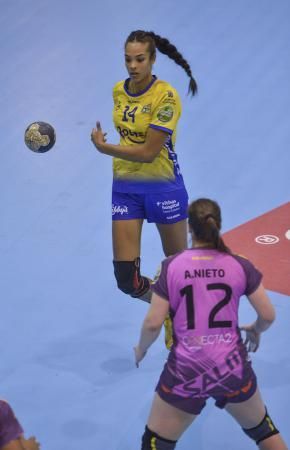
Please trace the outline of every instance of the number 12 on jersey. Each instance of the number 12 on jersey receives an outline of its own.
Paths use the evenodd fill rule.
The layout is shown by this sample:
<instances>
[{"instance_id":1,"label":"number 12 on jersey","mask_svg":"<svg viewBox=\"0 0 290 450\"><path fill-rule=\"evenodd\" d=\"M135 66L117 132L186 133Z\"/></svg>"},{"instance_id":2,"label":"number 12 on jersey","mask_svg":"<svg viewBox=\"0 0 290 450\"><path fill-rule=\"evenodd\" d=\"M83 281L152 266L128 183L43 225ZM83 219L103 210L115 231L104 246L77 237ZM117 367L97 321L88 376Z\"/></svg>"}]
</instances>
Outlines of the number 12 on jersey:
<instances>
[{"instance_id":1,"label":"number 12 on jersey","mask_svg":"<svg viewBox=\"0 0 290 450\"><path fill-rule=\"evenodd\" d=\"M232 321L226 320L215 320L216 314L230 302L232 295L232 290L230 286L226 284L222 283L213 283L206 286L208 291L219 290L224 291L225 295L212 309L209 315L208 322L208 328L228 328L232 326ZM193 286L190 284L180 290L180 294L183 298L184 295L186 300L187 324L187 329L195 329L195 316L194 293Z\"/></svg>"}]
</instances>

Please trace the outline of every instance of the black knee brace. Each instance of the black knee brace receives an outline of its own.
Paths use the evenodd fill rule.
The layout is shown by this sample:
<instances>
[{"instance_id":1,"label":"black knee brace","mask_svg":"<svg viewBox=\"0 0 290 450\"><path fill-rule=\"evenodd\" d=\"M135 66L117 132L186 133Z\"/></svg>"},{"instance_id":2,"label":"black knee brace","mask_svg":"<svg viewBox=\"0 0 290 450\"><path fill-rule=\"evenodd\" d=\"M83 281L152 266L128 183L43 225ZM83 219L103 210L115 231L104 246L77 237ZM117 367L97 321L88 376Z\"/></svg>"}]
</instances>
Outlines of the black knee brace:
<instances>
[{"instance_id":1,"label":"black knee brace","mask_svg":"<svg viewBox=\"0 0 290 450\"><path fill-rule=\"evenodd\" d=\"M143 296L150 288L150 283L148 278L141 276L140 271L140 259L139 257L132 261L113 261L115 278L116 278L118 287L121 291L132 296L132 297L137 298Z\"/></svg>"},{"instance_id":2,"label":"black knee brace","mask_svg":"<svg viewBox=\"0 0 290 450\"><path fill-rule=\"evenodd\" d=\"M163 438L156 433L151 431L146 425L145 430L145 431L142 437L142 445L141 450L174 450L174 449L176 445L177 441L173 441L166 439Z\"/></svg>"},{"instance_id":3,"label":"black knee brace","mask_svg":"<svg viewBox=\"0 0 290 450\"><path fill-rule=\"evenodd\" d=\"M266 410L266 413L263 419L260 424L253 428L249 429L244 429L243 427L243 431L251 438L255 441L257 445L262 441L268 438L273 435L278 434L279 432L273 423Z\"/></svg>"}]
</instances>

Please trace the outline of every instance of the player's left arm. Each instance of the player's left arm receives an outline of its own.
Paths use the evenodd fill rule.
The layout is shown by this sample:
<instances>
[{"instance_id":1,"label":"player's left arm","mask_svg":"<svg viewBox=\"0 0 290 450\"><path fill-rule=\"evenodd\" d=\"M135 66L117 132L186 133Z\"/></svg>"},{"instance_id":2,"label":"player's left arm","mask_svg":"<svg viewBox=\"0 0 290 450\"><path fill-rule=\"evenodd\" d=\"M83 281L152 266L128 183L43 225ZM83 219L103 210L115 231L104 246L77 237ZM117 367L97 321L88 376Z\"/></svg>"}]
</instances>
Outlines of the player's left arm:
<instances>
[{"instance_id":1,"label":"player's left arm","mask_svg":"<svg viewBox=\"0 0 290 450\"><path fill-rule=\"evenodd\" d=\"M144 143L128 146L111 144L106 142L106 133L104 133L99 122L97 122L96 127L92 130L91 139L93 143L99 152L111 156L130 161L137 162L151 163L160 152L166 141L168 134L166 131L157 129L149 128L146 135L146 139Z\"/></svg>"},{"instance_id":2,"label":"player's left arm","mask_svg":"<svg viewBox=\"0 0 290 450\"><path fill-rule=\"evenodd\" d=\"M135 354L135 361L138 368L139 363L144 357L147 351L159 335L163 324L165 319L168 314L169 310L169 303L167 299L161 297L155 293L153 293L150 308L144 320L142 327L139 341L138 345L134 348Z\"/></svg>"}]
</instances>

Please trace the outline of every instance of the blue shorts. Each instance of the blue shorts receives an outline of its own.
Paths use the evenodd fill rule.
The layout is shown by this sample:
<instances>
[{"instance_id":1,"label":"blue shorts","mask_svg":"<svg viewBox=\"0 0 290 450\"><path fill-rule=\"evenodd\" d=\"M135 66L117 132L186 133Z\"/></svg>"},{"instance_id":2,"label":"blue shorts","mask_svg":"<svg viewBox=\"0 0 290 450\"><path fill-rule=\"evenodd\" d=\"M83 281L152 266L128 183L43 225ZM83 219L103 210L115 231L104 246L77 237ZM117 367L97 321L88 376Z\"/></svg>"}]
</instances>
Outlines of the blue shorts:
<instances>
[{"instance_id":1,"label":"blue shorts","mask_svg":"<svg viewBox=\"0 0 290 450\"><path fill-rule=\"evenodd\" d=\"M167 192L140 194L123 193L112 191L112 220L146 219L149 223L170 224L178 222L187 218L188 196L186 189L180 189Z\"/></svg>"}]
</instances>

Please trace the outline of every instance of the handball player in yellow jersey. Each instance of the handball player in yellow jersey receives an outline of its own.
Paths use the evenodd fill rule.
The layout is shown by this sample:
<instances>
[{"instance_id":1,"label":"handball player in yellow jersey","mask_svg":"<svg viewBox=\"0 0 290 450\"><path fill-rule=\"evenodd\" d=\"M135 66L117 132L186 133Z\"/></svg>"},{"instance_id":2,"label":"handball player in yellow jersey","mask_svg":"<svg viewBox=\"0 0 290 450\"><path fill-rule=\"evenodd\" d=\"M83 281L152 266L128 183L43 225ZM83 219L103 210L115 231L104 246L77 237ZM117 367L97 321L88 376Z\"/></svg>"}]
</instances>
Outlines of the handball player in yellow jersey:
<instances>
[{"instance_id":1,"label":"handball player in yellow jersey","mask_svg":"<svg viewBox=\"0 0 290 450\"><path fill-rule=\"evenodd\" d=\"M130 296L150 302L151 294L150 285L152 280L140 274L140 247L143 219L155 223L160 235L165 257L181 251L187 247L187 225L186 225L188 198L174 148L177 124L181 114L181 103L178 93L168 82L160 80L151 72L156 56L156 48L184 69L189 78L189 91L193 96L197 90L197 86L188 63L173 45L167 40L152 32L138 30L130 33L125 43L125 64L130 77L115 84L113 91L114 108L113 113L114 125L120 136L120 144L116 145L106 142L106 135L98 122L91 135L92 141L99 152L113 157L112 219L114 272L119 289Z\"/></svg>"}]
</instances>

